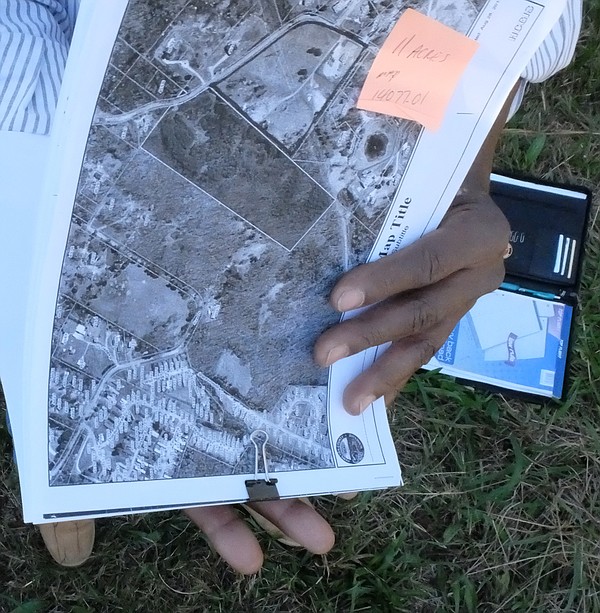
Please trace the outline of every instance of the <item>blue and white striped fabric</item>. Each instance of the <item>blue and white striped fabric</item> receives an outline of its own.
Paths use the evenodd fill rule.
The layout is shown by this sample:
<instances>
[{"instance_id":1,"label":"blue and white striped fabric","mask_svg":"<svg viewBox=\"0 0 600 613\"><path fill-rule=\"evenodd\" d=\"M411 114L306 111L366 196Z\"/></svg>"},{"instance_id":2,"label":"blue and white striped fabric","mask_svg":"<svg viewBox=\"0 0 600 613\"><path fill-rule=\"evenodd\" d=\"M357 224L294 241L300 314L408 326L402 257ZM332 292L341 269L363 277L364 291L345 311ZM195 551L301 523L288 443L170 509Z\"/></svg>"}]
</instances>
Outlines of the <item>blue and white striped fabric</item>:
<instances>
[{"instance_id":1,"label":"blue and white striped fabric","mask_svg":"<svg viewBox=\"0 0 600 613\"><path fill-rule=\"evenodd\" d=\"M569 0L563 14L558 22L530 62L522 75L523 81L516 93L509 114L509 118L517 111L522 102L528 83L538 83L544 81L568 65L572 61L582 22L582 0Z\"/></svg>"},{"instance_id":2,"label":"blue and white striped fabric","mask_svg":"<svg viewBox=\"0 0 600 613\"><path fill-rule=\"evenodd\" d=\"M18 131L44 134L48 132L55 107L69 44L80 0L0 0L0 130ZM523 75L524 80L530 82L543 81L571 62L581 25L582 0L569 0L564 15L534 57ZM516 110L520 104L525 90L524 85L518 92L511 110Z\"/></svg>"},{"instance_id":3,"label":"blue and white striped fabric","mask_svg":"<svg viewBox=\"0 0 600 613\"><path fill-rule=\"evenodd\" d=\"M529 64L523 76L526 81L535 83L543 81L568 65L573 57L582 22L582 0L570 0L560 20L553 29Z\"/></svg>"},{"instance_id":4,"label":"blue and white striped fabric","mask_svg":"<svg viewBox=\"0 0 600 613\"><path fill-rule=\"evenodd\" d=\"M0 0L0 130L16 131L43 134L48 132L57 99L69 45L80 0Z\"/></svg>"}]
</instances>

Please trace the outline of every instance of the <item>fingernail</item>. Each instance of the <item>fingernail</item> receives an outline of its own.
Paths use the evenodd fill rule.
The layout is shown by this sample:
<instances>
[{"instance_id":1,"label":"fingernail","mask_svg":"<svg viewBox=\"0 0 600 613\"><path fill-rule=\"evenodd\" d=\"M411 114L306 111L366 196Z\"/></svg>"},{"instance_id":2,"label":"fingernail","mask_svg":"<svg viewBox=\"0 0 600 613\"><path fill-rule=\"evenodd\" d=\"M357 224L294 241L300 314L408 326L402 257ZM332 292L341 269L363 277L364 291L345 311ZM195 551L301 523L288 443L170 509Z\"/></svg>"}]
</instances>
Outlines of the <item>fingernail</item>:
<instances>
[{"instance_id":1,"label":"fingernail","mask_svg":"<svg viewBox=\"0 0 600 613\"><path fill-rule=\"evenodd\" d=\"M364 397L355 399L347 408L348 412L353 415L359 415L365 411L376 399L376 397L372 395L369 395Z\"/></svg>"},{"instance_id":2,"label":"fingernail","mask_svg":"<svg viewBox=\"0 0 600 613\"><path fill-rule=\"evenodd\" d=\"M360 307L364 303L365 295L363 291L359 290L345 290L341 295L337 301L337 309L341 311L346 311Z\"/></svg>"},{"instance_id":3,"label":"fingernail","mask_svg":"<svg viewBox=\"0 0 600 613\"><path fill-rule=\"evenodd\" d=\"M340 345L331 349L328 353L326 360L325 366L329 366L335 362L349 355L349 347L346 345Z\"/></svg>"}]
</instances>

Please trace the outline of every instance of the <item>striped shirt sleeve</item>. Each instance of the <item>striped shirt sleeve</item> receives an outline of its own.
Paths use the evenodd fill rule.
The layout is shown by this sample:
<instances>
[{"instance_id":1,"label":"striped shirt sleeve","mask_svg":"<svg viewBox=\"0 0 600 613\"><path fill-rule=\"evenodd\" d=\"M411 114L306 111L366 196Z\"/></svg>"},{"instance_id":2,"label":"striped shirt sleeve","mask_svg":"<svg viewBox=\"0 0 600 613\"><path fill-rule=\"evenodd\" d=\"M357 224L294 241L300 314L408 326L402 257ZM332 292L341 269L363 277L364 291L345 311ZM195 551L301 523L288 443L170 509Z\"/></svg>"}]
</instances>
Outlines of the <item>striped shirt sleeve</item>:
<instances>
[{"instance_id":1,"label":"striped shirt sleeve","mask_svg":"<svg viewBox=\"0 0 600 613\"><path fill-rule=\"evenodd\" d=\"M514 114L522 102L528 83L537 83L542 82L570 64L573 58L582 23L582 0L569 0L561 17L532 59L522 75L522 81L513 101L509 117Z\"/></svg>"},{"instance_id":2,"label":"striped shirt sleeve","mask_svg":"<svg viewBox=\"0 0 600 613\"><path fill-rule=\"evenodd\" d=\"M55 108L79 0L1 0L0 5L0 130L45 134L49 130L52 117Z\"/></svg>"},{"instance_id":3,"label":"striped shirt sleeve","mask_svg":"<svg viewBox=\"0 0 600 613\"><path fill-rule=\"evenodd\" d=\"M582 23L582 0L572 0L567 3L565 11L527 67L523 75L524 79L530 82L542 82L560 70L569 65L572 60Z\"/></svg>"}]
</instances>

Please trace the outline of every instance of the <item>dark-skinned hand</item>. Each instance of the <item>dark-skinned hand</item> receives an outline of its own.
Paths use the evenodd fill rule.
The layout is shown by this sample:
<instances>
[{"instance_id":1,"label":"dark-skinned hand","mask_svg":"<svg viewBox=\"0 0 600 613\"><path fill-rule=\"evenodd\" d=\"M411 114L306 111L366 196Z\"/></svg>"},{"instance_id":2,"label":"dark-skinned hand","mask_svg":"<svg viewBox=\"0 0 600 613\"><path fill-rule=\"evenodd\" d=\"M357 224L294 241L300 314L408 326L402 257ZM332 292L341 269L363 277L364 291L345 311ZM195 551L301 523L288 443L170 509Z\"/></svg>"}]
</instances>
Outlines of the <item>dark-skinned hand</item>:
<instances>
[{"instance_id":1,"label":"dark-skinned hand","mask_svg":"<svg viewBox=\"0 0 600 613\"><path fill-rule=\"evenodd\" d=\"M374 364L349 384L344 393L344 406L350 414L359 414L381 395L389 403L417 369L430 360L445 341L459 320L475 303L479 297L497 288L504 278L504 260L510 229L504 216L484 190L459 193L439 228L403 249L374 262L359 266L345 274L334 287L329 302L338 311L343 312L366 306L371 308L328 329L317 341L314 352L316 362L325 367L344 357L384 343L392 343Z\"/></svg>"}]
</instances>

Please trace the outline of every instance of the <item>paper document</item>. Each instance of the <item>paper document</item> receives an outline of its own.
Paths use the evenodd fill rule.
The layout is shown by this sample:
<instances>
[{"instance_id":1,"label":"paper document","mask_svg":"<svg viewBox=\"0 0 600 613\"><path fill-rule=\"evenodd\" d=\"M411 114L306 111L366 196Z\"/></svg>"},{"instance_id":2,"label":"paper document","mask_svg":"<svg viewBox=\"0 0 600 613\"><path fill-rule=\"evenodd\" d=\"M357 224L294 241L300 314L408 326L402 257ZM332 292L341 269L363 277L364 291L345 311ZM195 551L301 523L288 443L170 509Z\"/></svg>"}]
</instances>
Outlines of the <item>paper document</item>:
<instances>
[{"instance_id":1,"label":"paper document","mask_svg":"<svg viewBox=\"0 0 600 613\"><path fill-rule=\"evenodd\" d=\"M32 236L34 258L26 346L32 348L23 375L35 384L28 387L24 403L31 447L21 465L25 519L36 522L205 504L245 502L249 497L246 481L255 477L256 432L265 433L268 468L282 497L387 487L402 482L399 466L381 399L357 419L344 412L340 397L346 383L373 361L375 349L326 370L316 367L311 356L316 337L339 318L326 303L330 289L344 271L406 245L438 225L517 77L560 14L562 3L479 2L422 2L422 11L478 42L478 49L455 90L439 130L431 134L412 122L356 109L360 89L381 45L410 2L381 3L378 11L365 11L363 1L332 2L315 11L313 2L233 1L215 5L194 0L129 0L83 1L52 134L45 203ZM511 29L528 6L533 11L514 41Z\"/></svg>"}]
</instances>

